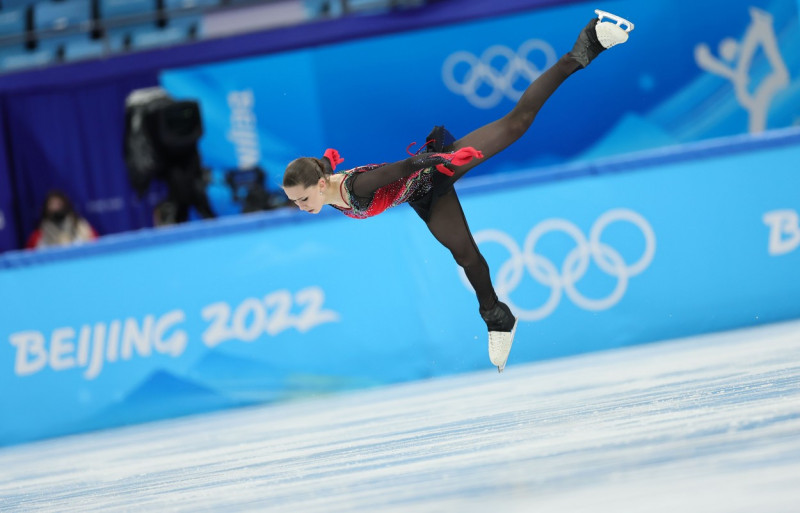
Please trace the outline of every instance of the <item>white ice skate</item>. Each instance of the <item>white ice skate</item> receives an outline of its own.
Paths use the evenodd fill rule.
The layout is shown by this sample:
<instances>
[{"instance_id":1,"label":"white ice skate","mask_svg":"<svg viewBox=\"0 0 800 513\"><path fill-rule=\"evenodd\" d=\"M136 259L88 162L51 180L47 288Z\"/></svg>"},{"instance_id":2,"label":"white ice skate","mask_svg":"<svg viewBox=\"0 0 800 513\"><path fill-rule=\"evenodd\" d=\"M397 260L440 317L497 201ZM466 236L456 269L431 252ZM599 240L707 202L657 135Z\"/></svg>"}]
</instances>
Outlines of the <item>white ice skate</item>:
<instances>
[{"instance_id":1,"label":"white ice skate","mask_svg":"<svg viewBox=\"0 0 800 513\"><path fill-rule=\"evenodd\" d=\"M499 372L503 371L509 356L518 322L516 318L511 332L493 331L489 331L489 340L488 347L490 359L493 365L497 366Z\"/></svg>"},{"instance_id":2,"label":"white ice skate","mask_svg":"<svg viewBox=\"0 0 800 513\"><path fill-rule=\"evenodd\" d=\"M604 48L608 49L615 45L628 41L629 34L634 28L634 24L627 20L619 16L598 9L594 11L598 16L599 20L595 28L598 40ZM604 21L606 18L613 21Z\"/></svg>"}]
</instances>

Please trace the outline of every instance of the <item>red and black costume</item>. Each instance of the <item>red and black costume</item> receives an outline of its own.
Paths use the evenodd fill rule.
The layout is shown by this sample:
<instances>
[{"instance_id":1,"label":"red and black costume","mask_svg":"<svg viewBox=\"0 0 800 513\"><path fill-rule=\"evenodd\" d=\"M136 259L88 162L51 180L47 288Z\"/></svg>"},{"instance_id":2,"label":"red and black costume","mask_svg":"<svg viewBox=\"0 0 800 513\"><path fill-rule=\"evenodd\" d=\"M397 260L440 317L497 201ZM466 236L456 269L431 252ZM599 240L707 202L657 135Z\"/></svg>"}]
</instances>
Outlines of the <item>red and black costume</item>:
<instances>
[{"instance_id":1,"label":"red and black costume","mask_svg":"<svg viewBox=\"0 0 800 513\"><path fill-rule=\"evenodd\" d=\"M569 76L586 65L592 59L579 57L591 50L591 58L604 49L595 39L581 38L571 53L566 54L554 65L537 78L526 90L514 108L505 116L476 130L456 141L435 141L426 145L426 149L453 153L423 153L395 163L360 167L346 171L341 190L342 198L350 205L349 209L335 207L350 217L365 218L376 215L403 202L408 202L419 214L437 240L450 250L458 265L462 267L475 291L480 305L480 312L490 331L510 331L515 319L506 305L498 300L492 285L489 268L473 239L453 185L462 176L481 161L498 153L520 138L528 129L544 103ZM594 31L595 18L584 30L587 34ZM334 165L340 161L337 153L333 158L326 154ZM462 151L463 160L453 157Z\"/></svg>"},{"instance_id":2,"label":"red and black costume","mask_svg":"<svg viewBox=\"0 0 800 513\"><path fill-rule=\"evenodd\" d=\"M421 153L399 162L358 167L342 172L346 176L341 183L340 194L351 206L347 209L335 207L349 217L361 219L377 215L390 208L406 202L410 203L425 221L429 220L433 199L446 193L454 186L454 172L445 165L460 166L484 155L469 146L450 153ZM331 154L325 153L330 160Z\"/></svg>"},{"instance_id":3,"label":"red and black costume","mask_svg":"<svg viewBox=\"0 0 800 513\"><path fill-rule=\"evenodd\" d=\"M370 165L355 168L343 172L345 177L341 184L342 197L349 200L351 208L345 209L334 206L347 216L352 218L363 219L377 215L390 208L406 202L410 202L430 192L433 186L432 167L420 169L407 176L398 179L363 195L356 192L355 183L361 180L363 173L379 169L383 165Z\"/></svg>"}]
</instances>

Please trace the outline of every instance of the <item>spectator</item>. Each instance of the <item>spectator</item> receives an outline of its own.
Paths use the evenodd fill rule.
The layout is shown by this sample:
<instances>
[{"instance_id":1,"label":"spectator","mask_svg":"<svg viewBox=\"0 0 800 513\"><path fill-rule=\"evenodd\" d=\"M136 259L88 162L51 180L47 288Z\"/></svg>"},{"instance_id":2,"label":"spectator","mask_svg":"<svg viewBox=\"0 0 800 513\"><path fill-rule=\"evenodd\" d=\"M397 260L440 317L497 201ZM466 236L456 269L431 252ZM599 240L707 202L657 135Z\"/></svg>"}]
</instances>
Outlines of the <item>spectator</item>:
<instances>
[{"instance_id":1,"label":"spectator","mask_svg":"<svg viewBox=\"0 0 800 513\"><path fill-rule=\"evenodd\" d=\"M96 239L98 235L89 223L76 212L71 201L66 194L60 191L55 190L48 192L45 199L38 227L31 234L26 244L27 249L57 246L64 246Z\"/></svg>"}]
</instances>

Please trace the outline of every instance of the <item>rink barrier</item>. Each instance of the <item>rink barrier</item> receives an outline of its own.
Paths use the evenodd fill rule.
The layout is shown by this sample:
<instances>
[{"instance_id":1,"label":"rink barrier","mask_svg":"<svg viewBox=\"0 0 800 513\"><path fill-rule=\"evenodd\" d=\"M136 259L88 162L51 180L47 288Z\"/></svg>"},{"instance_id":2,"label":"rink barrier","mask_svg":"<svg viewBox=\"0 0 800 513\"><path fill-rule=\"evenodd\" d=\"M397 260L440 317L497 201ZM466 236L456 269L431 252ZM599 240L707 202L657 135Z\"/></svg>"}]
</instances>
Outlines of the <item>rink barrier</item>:
<instances>
[{"instance_id":1,"label":"rink barrier","mask_svg":"<svg viewBox=\"0 0 800 513\"><path fill-rule=\"evenodd\" d=\"M0 278L0 388L0 445L238 406L277 401L477 370L494 372L488 360L485 327L479 317L475 298L449 253L436 243L410 208L399 207L368 221L354 221L334 212L317 216L284 211L121 235L76 248L4 255ZM521 319L506 374L522 363L800 317L800 195L796 164L800 159L800 129L789 129L753 137L741 137L578 165L523 172L507 177L465 179L459 188L470 227L491 268L497 293Z\"/></svg>"}]
</instances>

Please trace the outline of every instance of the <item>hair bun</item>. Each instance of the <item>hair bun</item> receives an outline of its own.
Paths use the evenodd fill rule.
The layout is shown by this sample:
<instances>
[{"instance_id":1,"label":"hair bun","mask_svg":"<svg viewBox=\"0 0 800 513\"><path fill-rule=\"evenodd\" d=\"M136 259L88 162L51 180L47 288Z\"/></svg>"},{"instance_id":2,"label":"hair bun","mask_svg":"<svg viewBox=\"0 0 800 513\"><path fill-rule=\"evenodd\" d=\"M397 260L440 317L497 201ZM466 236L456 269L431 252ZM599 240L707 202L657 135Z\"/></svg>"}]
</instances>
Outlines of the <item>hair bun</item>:
<instances>
[{"instance_id":1,"label":"hair bun","mask_svg":"<svg viewBox=\"0 0 800 513\"><path fill-rule=\"evenodd\" d=\"M320 159L316 159L319 163L322 169L324 174L328 175L329 174L333 174L335 169L330 160L326 158L322 158Z\"/></svg>"}]
</instances>

